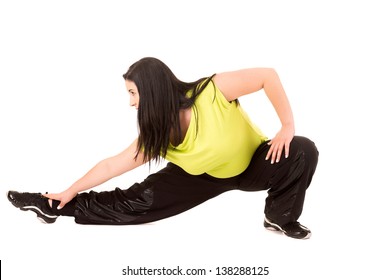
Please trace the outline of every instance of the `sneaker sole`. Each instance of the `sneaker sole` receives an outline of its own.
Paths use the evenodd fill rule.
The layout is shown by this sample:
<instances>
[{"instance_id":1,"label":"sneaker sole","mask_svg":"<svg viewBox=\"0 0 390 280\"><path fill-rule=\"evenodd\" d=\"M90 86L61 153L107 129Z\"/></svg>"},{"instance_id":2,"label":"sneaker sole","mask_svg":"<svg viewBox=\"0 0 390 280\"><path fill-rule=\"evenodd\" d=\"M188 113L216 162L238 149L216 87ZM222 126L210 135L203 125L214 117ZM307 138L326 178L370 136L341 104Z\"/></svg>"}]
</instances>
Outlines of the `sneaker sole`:
<instances>
[{"instance_id":1,"label":"sneaker sole","mask_svg":"<svg viewBox=\"0 0 390 280\"><path fill-rule=\"evenodd\" d=\"M38 207L34 206L26 206L24 207L20 207L19 209L23 211L29 211L29 210L34 212L37 214L37 218L42 222L47 224L54 223L56 220L58 216L54 215L48 215L42 212Z\"/></svg>"},{"instance_id":2,"label":"sneaker sole","mask_svg":"<svg viewBox=\"0 0 390 280\"><path fill-rule=\"evenodd\" d=\"M283 233L285 236L292 237L288 235L287 235L285 231L277 224L271 222L265 217L264 219L266 223L265 222L264 226L267 230L279 232ZM301 238L294 238L297 239L309 239L311 236L311 232L309 232L305 237ZM307 228L301 225L303 227L306 229L308 229Z\"/></svg>"},{"instance_id":3,"label":"sneaker sole","mask_svg":"<svg viewBox=\"0 0 390 280\"><path fill-rule=\"evenodd\" d=\"M264 226L267 230L275 232L279 232L285 235L286 235L286 233L280 226L276 224L271 222L265 217L264 219L265 221Z\"/></svg>"}]
</instances>

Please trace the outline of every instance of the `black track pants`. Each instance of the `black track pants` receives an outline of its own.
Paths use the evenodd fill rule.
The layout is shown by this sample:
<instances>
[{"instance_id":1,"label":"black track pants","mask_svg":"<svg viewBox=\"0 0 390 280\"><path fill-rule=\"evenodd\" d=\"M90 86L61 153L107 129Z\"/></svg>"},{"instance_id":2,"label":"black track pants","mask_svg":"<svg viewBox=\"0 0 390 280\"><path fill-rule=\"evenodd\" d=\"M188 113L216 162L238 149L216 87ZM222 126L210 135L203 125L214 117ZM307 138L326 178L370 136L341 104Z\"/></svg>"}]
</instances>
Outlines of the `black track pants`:
<instances>
[{"instance_id":1,"label":"black track pants","mask_svg":"<svg viewBox=\"0 0 390 280\"><path fill-rule=\"evenodd\" d=\"M264 142L256 151L248 168L241 174L232 178L220 179L204 174L195 176L187 173L179 167L171 163L158 172L150 175L141 183L137 183L127 189L123 190L118 188L112 191L81 193L68 205L74 205L74 215L76 223L85 224L98 224L121 225L146 223L166 218L178 214L198 205L213 197L230 190L256 191L263 190L268 190L268 197L266 198L265 215L269 218L281 225L297 220L301 214L304 202L305 194L316 168L318 157L318 152L313 142L304 137L296 136L290 144L290 156L286 159L283 154L279 163L272 164L264 159L270 147ZM69 215L69 206L65 214L59 210L58 214Z\"/></svg>"}]
</instances>

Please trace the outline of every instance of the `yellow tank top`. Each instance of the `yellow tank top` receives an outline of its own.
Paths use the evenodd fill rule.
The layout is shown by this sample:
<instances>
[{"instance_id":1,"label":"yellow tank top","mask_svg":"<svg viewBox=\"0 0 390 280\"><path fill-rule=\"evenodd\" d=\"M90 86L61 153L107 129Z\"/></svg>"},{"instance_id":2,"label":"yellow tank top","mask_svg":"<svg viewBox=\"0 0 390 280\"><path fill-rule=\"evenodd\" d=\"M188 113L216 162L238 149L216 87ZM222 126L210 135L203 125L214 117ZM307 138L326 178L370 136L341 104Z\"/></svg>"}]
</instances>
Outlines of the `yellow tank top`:
<instances>
[{"instance_id":1,"label":"yellow tank top","mask_svg":"<svg viewBox=\"0 0 390 280\"><path fill-rule=\"evenodd\" d=\"M247 115L236 101L228 102L221 92L211 81L201 94L197 97L194 108L192 106L191 118L189 126L183 142L177 146L170 145L166 155L167 160L181 167L188 173L194 175L199 175L205 173L218 178L226 178L235 176L243 172L248 166L255 151L261 143L268 139L250 120Z\"/></svg>"}]
</instances>

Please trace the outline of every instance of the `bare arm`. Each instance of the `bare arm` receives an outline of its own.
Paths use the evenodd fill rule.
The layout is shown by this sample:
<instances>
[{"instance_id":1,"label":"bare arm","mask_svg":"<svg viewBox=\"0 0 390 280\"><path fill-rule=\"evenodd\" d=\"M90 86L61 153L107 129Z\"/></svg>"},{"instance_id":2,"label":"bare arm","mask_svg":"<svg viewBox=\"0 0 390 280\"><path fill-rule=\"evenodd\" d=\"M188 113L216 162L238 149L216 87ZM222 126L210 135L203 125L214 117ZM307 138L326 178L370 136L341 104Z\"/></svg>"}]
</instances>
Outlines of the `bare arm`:
<instances>
[{"instance_id":1,"label":"bare arm","mask_svg":"<svg viewBox=\"0 0 390 280\"><path fill-rule=\"evenodd\" d=\"M98 163L82 177L73 184L66 190L57 194L50 194L44 195L48 198L61 201L59 208L61 208L72 199L80 192L93 188L117 176L134 169L143 164L143 154L140 152L136 160L134 158L137 147L137 138L130 146L120 153L112 157L103 160Z\"/></svg>"},{"instance_id":2,"label":"bare arm","mask_svg":"<svg viewBox=\"0 0 390 280\"><path fill-rule=\"evenodd\" d=\"M263 89L274 108L281 122L281 129L274 138L270 141L269 145L271 146L267 155L266 159L271 159L271 163L279 162L281 156L284 148L286 158L288 157L289 151L289 145L295 133L295 127L293 115L288 99L278 75L274 69L268 68L252 68L229 72L222 73L215 75L214 80L215 83L228 101L234 100L241 96L255 92Z\"/></svg>"}]
</instances>

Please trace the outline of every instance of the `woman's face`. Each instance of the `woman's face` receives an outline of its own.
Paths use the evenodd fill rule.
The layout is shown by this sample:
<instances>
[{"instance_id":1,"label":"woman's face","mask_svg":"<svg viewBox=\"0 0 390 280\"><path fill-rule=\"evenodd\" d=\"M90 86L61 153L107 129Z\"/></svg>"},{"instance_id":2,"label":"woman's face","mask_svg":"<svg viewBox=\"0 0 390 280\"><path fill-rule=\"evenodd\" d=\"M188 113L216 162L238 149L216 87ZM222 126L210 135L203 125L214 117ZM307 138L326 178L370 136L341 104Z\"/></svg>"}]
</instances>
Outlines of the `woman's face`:
<instances>
[{"instance_id":1,"label":"woman's face","mask_svg":"<svg viewBox=\"0 0 390 280\"><path fill-rule=\"evenodd\" d=\"M126 87L128 92L129 92L130 98L130 106L132 106L136 108L138 111L139 101L139 95L137 87L134 82L129 80L125 80Z\"/></svg>"}]
</instances>

